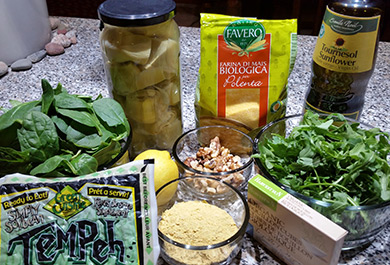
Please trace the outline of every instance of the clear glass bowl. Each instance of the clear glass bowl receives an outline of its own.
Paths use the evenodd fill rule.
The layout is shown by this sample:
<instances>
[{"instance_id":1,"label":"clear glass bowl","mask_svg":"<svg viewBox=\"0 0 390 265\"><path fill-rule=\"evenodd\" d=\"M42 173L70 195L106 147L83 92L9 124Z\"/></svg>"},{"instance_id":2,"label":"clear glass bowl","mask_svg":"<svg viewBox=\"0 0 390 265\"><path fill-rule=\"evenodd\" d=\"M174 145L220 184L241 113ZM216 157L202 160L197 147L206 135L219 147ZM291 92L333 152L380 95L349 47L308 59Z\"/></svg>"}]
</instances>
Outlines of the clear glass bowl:
<instances>
[{"instance_id":1,"label":"clear glass bowl","mask_svg":"<svg viewBox=\"0 0 390 265\"><path fill-rule=\"evenodd\" d=\"M344 241L343 250L354 249L370 244L376 238L377 234L390 224L390 201L374 205L360 206L348 206L345 210L340 213L335 213L332 209L334 208L332 204L327 202L322 201L308 197L291 189L291 188L282 184L272 175L268 171L259 158L255 158L255 163L259 168L263 175L288 192L310 206L348 231L348 233ZM295 126L299 125L302 119L303 115L299 114L283 118L267 124L256 136L254 142L254 153L259 153L258 144L275 133L286 136L287 137ZM370 129L374 127L360 122L359 127L363 129ZM356 122L355 120L347 119L350 122Z\"/></svg>"},{"instance_id":2,"label":"clear glass bowl","mask_svg":"<svg viewBox=\"0 0 390 265\"><path fill-rule=\"evenodd\" d=\"M178 166L181 176L199 176L210 177L223 180L228 183L241 190L247 183L251 175L253 167L253 159L251 158L253 150L253 140L246 134L238 130L228 126L215 125L213 126L203 126L189 131L180 136L175 142L173 146L173 156ZM222 146L230 150L230 154L236 155L240 157L242 166L233 170L218 172L208 172L195 169L185 163L185 160L189 157L195 157L200 147L210 146L210 140L217 136L219 137L221 146Z\"/></svg>"},{"instance_id":3,"label":"clear glass bowl","mask_svg":"<svg viewBox=\"0 0 390 265\"><path fill-rule=\"evenodd\" d=\"M237 232L227 239L221 242L209 245L198 245L196 246L183 244L175 241L167 236L158 229L159 238L159 242L161 249L161 256L167 263L172 265L193 264L199 265L206 264L230 264L231 262L241 249L242 242L249 220L249 207L243 194L231 185L219 180L208 177L193 176L176 179L166 184L159 189L156 194L158 207L158 222L160 222L162 213L176 204L181 202L198 201L216 206L225 211L232 217L238 228ZM211 194L203 192L193 185L194 179L211 181L218 185L224 186L224 194ZM197 219L192 222L202 222L202 220ZM215 227L220 226L216 222Z\"/></svg>"}]
</instances>

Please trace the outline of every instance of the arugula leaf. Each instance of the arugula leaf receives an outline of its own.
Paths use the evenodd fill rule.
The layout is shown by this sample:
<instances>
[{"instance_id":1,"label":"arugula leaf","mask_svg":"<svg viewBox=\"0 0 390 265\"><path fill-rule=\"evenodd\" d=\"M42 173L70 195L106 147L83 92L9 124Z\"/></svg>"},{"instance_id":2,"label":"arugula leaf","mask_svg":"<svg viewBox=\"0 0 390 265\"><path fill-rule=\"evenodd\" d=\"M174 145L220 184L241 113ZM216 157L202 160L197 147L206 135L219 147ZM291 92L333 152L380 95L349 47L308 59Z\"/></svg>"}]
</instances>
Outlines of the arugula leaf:
<instances>
[{"instance_id":1,"label":"arugula leaf","mask_svg":"<svg viewBox=\"0 0 390 265\"><path fill-rule=\"evenodd\" d=\"M274 177L281 183L299 193L320 200L333 203L333 207L338 210L343 210L346 206L371 205L390 200L390 175L389 156L390 150L389 135L376 128L367 130L360 128L358 122L349 122L340 114L331 114L324 118L308 110L299 125L294 127L288 137L277 134L273 134L258 144L259 153L254 155L267 170L270 175Z\"/></svg>"}]
</instances>

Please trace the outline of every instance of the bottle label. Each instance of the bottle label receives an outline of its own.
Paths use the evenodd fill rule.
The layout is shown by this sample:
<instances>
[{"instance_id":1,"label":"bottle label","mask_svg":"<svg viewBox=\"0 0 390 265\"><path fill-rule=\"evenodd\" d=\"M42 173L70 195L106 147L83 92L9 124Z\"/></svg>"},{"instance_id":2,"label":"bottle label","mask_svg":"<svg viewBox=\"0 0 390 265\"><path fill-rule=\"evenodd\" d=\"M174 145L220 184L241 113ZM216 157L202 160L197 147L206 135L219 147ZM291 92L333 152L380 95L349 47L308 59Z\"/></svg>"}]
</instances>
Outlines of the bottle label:
<instances>
[{"instance_id":1,"label":"bottle label","mask_svg":"<svg viewBox=\"0 0 390 265\"><path fill-rule=\"evenodd\" d=\"M322 114L331 114L332 112L322 110L318 108L317 108L312 105L306 100L305 102L305 106L304 107L305 111L308 110ZM359 110L354 112L348 113L342 113L344 117L350 118L356 120L358 120L360 117L360 112Z\"/></svg>"},{"instance_id":2,"label":"bottle label","mask_svg":"<svg viewBox=\"0 0 390 265\"><path fill-rule=\"evenodd\" d=\"M358 17L342 15L331 10L327 6L313 55L313 60L319 65L327 69L339 72L348 73L359 73L371 70L373 66L375 49L379 25L380 16L368 17Z\"/></svg>"}]
</instances>

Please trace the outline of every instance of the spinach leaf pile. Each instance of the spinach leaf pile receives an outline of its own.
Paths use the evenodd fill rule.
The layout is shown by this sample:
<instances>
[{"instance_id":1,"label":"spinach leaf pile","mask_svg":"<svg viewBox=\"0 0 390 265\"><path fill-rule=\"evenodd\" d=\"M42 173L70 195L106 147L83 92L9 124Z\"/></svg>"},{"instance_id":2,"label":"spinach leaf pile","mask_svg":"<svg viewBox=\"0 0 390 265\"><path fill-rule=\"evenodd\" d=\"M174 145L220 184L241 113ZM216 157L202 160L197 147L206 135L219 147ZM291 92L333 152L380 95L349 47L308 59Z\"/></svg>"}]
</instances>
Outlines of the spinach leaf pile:
<instances>
[{"instance_id":1,"label":"spinach leaf pile","mask_svg":"<svg viewBox=\"0 0 390 265\"><path fill-rule=\"evenodd\" d=\"M299 125L293 128L287 137L274 133L268 138L258 143L259 153L253 156L259 159L270 175L276 178L279 182L297 192L309 197L326 202L332 203L335 208L342 209L348 206L371 205L390 200L390 175L389 158L390 146L388 133L382 132L378 128L366 129L360 128L358 122L349 122L341 114L333 114L320 118L318 114L307 111Z\"/></svg>"},{"instance_id":2,"label":"spinach leaf pile","mask_svg":"<svg viewBox=\"0 0 390 265\"><path fill-rule=\"evenodd\" d=\"M0 116L0 176L16 172L34 175L56 177L80 175L95 172L99 167L108 163L121 152L124 144L130 134L130 127L123 110L119 103L110 98L103 98L100 94L95 100L88 96L70 94L59 83L54 90L47 80L41 79L43 92L40 100L32 101L18 104Z\"/></svg>"}]
</instances>

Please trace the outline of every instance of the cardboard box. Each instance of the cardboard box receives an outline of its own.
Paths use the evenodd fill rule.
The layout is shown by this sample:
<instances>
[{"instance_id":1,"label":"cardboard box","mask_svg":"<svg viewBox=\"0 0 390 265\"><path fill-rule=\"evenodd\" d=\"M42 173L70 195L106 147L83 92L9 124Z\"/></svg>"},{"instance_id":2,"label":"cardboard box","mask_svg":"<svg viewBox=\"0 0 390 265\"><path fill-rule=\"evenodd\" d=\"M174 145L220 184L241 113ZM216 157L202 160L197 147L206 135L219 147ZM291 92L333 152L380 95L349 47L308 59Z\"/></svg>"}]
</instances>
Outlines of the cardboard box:
<instances>
[{"instance_id":1,"label":"cardboard box","mask_svg":"<svg viewBox=\"0 0 390 265\"><path fill-rule=\"evenodd\" d=\"M347 231L342 228L301 201L288 193L264 177L257 175L250 180L248 186L248 202L250 210L250 223L253 227L252 236L282 260L288 264L319 265L337 264L338 262L341 250Z\"/></svg>"}]
</instances>

